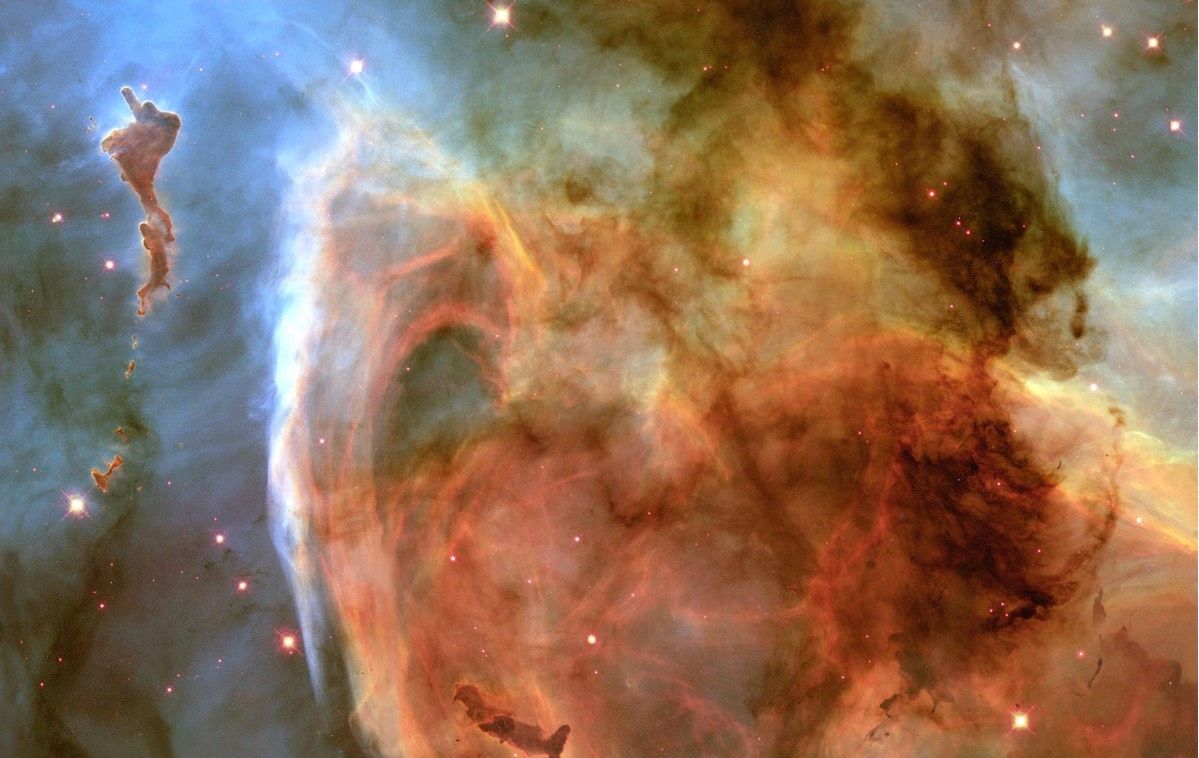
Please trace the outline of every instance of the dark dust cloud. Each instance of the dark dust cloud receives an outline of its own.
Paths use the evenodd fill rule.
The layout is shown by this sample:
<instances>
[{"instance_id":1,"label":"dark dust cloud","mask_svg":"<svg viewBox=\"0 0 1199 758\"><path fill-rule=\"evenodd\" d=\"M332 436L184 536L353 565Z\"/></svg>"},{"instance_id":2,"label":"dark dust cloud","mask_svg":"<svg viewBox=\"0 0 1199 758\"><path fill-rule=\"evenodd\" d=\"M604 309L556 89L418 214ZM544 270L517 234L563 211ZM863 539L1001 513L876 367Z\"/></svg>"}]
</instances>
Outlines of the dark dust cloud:
<instances>
[{"instance_id":1,"label":"dark dust cloud","mask_svg":"<svg viewBox=\"0 0 1199 758\"><path fill-rule=\"evenodd\" d=\"M109 133L101 142L101 148L114 159L121 169L121 178L132 186L147 214L146 220L139 224L143 247L149 256L149 279L137 292L139 302L138 315L146 315L150 295L156 290L171 287L166 278L170 268L167 253L167 244L174 241L172 218L159 204L154 187L154 180L160 161L174 145L181 123L177 114L159 111L152 101L140 102L130 87L124 86L120 91L135 119L133 123ZM135 363L131 361L127 370L126 379L132 373Z\"/></svg>"},{"instance_id":2,"label":"dark dust cloud","mask_svg":"<svg viewBox=\"0 0 1199 758\"><path fill-rule=\"evenodd\" d=\"M1196 14L1191 4L754 1L450 3L19 3L4 12L12 43L0 49L0 246L0 381L8 474L0 509L0 733L2 755L540 756L1193 755L1196 750Z\"/></svg>"}]
</instances>

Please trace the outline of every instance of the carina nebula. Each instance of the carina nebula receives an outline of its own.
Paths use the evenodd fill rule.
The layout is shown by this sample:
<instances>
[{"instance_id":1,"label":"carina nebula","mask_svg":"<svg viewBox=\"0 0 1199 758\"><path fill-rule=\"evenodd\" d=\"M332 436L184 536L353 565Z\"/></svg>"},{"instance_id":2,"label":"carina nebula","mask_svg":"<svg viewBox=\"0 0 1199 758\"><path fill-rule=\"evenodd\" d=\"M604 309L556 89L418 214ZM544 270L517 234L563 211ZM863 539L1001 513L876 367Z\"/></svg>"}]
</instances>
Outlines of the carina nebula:
<instances>
[{"instance_id":1,"label":"carina nebula","mask_svg":"<svg viewBox=\"0 0 1199 758\"><path fill-rule=\"evenodd\" d=\"M505 756L1190 756L1196 754L1196 11L1191 3L749 1L299 3L63 2L6 9L18 40L0 53L6 161L0 164L0 393L6 414L7 499L0 502L0 696L0 752L6 755Z\"/></svg>"}]
</instances>

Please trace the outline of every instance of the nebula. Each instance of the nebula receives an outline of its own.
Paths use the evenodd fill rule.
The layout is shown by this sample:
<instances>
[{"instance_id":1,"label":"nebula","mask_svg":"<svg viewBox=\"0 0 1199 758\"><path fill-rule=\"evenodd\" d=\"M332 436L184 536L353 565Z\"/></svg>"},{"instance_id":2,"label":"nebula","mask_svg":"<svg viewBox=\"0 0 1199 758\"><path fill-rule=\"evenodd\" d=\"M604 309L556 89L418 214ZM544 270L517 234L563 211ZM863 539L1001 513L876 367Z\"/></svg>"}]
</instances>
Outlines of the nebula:
<instances>
[{"instance_id":1,"label":"nebula","mask_svg":"<svg viewBox=\"0 0 1199 758\"><path fill-rule=\"evenodd\" d=\"M651 81L612 154L571 134L587 127L564 115L529 154L500 152L494 113L472 113L469 132L441 143L409 120L366 114L343 118L340 144L297 177L292 307L278 329L280 398L272 456L278 546L292 568L307 636L338 641L311 662L315 682L346 680L357 732L380 755L443 755L482 750L450 699L463 680L506 694L511 711L572 727L567 753L582 755L885 755L1022 751L1022 731L1054 724L1036 751L1194 750L1194 677L1157 681L1126 705L1191 714L1167 730L1129 719L1116 735L1073 696L1063 653L1110 638L1091 608L1102 588L1096 570L1122 513L1123 418L1116 407L1093 430L1078 471L1064 471L1061 455L1083 452L1060 438L1055 458L1028 419L1030 382L1068 380L1103 348L1088 322L1087 276L1095 263L1071 224L1037 140L1003 69L960 60L953 84L899 77L894 52L855 45L864 10L838 3L725 3L620 7L527 5L516 25L527 38L564 37L616 55L630 82ZM1081 698L1110 685L1094 675Z\"/></svg>"},{"instance_id":2,"label":"nebula","mask_svg":"<svg viewBox=\"0 0 1199 758\"><path fill-rule=\"evenodd\" d=\"M799 0L598 3L573 0L299 0L201 4L177 0L10 2L0 54L0 395L6 468L0 518L0 756L522 756L1191 756L1197 752L1197 390L1196 22L1194 4Z\"/></svg>"}]
</instances>

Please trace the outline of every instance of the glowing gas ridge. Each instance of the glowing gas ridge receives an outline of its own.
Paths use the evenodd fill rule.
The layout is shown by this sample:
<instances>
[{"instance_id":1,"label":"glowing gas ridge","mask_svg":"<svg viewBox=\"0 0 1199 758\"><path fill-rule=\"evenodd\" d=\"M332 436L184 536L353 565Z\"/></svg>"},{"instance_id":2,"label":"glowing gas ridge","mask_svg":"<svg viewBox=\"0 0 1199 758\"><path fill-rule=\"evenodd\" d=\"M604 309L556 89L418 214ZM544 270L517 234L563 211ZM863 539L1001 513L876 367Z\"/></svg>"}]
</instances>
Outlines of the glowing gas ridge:
<instances>
[{"instance_id":1,"label":"glowing gas ridge","mask_svg":"<svg viewBox=\"0 0 1199 758\"><path fill-rule=\"evenodd\" d=\"M319 240L314 236L318 217L312 210L315 176L320 173L320 167L290 166L295 182L290 210L294 221L281 258L283 271L277 295L279 308L274 336L275 360L274 366L275 406L271 427L269 474L272 537L292 586L304 640L317 640L325 634L326 624L321 603L320 576L316 567L303 510L308 506L302 491L304 480L299 463L288 448L296 433L294 426L301 423L299 401L301 376L305 370L310 342L314 339L317 322L313 278L319 250ZM318 699L324 695L321 661L316 655L305 655Z\"/></svg>"},{"instance_id":2,"label":"glowing gas ridge","mask_svg":"<svg viewBox=\"0 0 1199 758\"><path fill-rule=\"evenodd\" d=\"M378 543L386 541L381 524L368 524L377 495L355 478L358 464L370 468L370 449L362 449L354 431L360 423L369 428L380 388L365 385L391 369L375 370L383 331L346 329L343 321L364 315L338 312L339 303L321 302L329 274L342 263L327 241L333 227L346 221L331 218L330 201L356 181L365 194L393 211L410 201L419 204L448 189L455 213L476 212L497 228L506 223L498 211L454 174L454 169L412 125L394 117L374 123L346 115L337 143L318 164L289 166L295 182L291 205L292 232L285 250L286 272L280 285L275 368L276 406L271 433L270 486L272 497L272 533L295 593L311 678L319 697L325 696L329 661L340 667L339 650L330 649L332 624L325 603L333 602L345 633L346 657L351 663L371 659L362 638L384 629L399 635L397 599L385 565L379 565ZM387 641L389 672L350 677L359 720L374 728L395 721L388 711L403 715L400 692L380 693L378 687L398 681L406 659L404 643L398 638ZM319 405L322 395L312 387L329 380L340 385L347 405L333 410L338 419L352 427L349 436L314 425L314 416L328 425L330 409ZM378 187L370 175L353 168L363 161L368 172L373 159L425 189L418 198L395 192L396 181ZM399 279L446 256L445 251L406 259L401 247L395 268L383 276ZM468 313L449 312L434 317L425 329L458 320L473 321L491 331L491 324ZM536 276L519 243L511 245L517 266ZM389 753L402 750L404 741L397 732L383 735ZM360 554L338 562L329 558L334 547ZM387 248L370 264L385 267L393 251ZM371 618L362 624L350 605Z\"/></svg>"},{"instance_id":3,"label":"glowing gas ridge","mask_svg":"<svg viewBox=\"0 0 1199 758\"><path fill-rule=\"evenodd\" d=\"M278 309L275 333L275 409L272 420L269 471L272 511L272 536L288 573L296 599L304 640L320 640L328 630L323 603L323 580L312 540L311 527L319 504L311 500L311 471L304 465L303 446L311 443L306 425L304 398L305 382L321 340L323 321L319 300L322 258L322 235L329 223L322 208L329 189L327 181L342 160L352 159L363 142L378 140L380 135L371 133L364 122L344 109L336 143L321 153L325 159L309 163L298 157L282 163L294 182L287 209L291 224L281 257L283 272L278 285ZM388 139L403 131L411 138L406 148L419 152L431 170L438 170L430 144L406 123L387 132ZM325 693L321 657L310 653L306 657L318 698Z\"/></svg>"}]
</instances>

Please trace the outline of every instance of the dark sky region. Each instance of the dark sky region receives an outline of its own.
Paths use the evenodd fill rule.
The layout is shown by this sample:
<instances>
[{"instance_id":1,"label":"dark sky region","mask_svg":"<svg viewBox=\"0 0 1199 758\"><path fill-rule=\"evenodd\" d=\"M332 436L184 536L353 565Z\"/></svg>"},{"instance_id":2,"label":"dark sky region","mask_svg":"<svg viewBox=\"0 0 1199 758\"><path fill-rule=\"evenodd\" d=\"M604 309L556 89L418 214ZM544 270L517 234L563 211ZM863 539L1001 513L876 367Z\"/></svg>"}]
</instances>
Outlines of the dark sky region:
<instances>
[{"instance_id":1,"label":"dark sky region","mask_svg":"<svg viewBox=\"0 0 1199 758\"><path fill-rule=\"evenodd\" d=\"M1194 756L1196 746L1196 13L1193 3L713 1L679 2L33 2L4 5L0 80L0 384L5 459L0 524L0 755L27 756L860 756Z\"/></svg>"}]
</instances>

